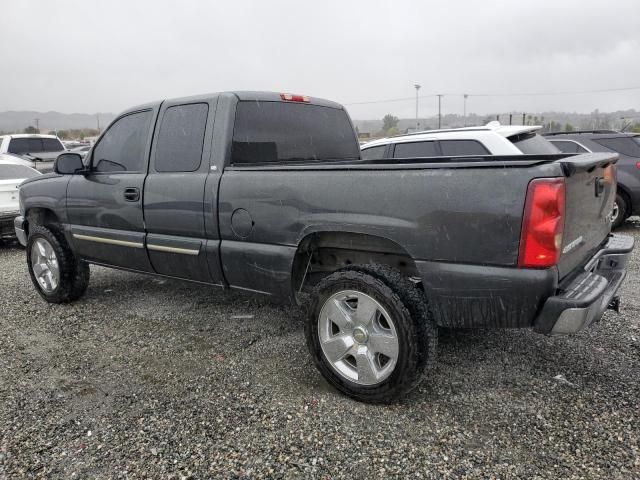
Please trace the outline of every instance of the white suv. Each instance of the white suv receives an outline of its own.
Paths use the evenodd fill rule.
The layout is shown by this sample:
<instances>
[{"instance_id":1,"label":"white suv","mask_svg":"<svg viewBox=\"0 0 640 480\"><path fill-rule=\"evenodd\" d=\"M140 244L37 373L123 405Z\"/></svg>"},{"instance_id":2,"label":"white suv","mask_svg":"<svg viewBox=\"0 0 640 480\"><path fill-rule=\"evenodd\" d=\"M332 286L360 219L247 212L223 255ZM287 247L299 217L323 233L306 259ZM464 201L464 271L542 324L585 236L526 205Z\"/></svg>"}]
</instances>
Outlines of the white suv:
<instances>
[{"instance_id":1,"label":"white suv","mask_svg":"<svg viewBox=\"0 0 640 480\"><path fill-rule=\"evenodd\" d=\"M536 133L542 126L528 126L502 125L494 120L485 126L425 131L381 139L367 143L361 147L361 155L363 160L372 160L386 158L454 157L465 156L500 155L545 154L556 154L561 152L547 140Z\"/></svg>"}]
</instances>

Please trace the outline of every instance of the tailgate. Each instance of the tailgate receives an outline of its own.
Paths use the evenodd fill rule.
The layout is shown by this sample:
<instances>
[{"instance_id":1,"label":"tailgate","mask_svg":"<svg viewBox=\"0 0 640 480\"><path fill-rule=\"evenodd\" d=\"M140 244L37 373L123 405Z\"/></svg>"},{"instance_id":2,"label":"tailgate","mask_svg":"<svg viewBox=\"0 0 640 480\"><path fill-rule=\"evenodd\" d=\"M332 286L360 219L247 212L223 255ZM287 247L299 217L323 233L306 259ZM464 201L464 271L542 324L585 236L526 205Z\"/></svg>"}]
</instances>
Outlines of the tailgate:
<instances>
[{"instance_id":1,"label":"tailgate","mask_svg":"<svg viewBox=\"0 0 640 480\"><path fill-rule=\"evenodd\" d=\"M585 263L605 240L611 229L610 217L614 202L616 186L615 163L619 157L614 153L591 153L564 158L559 161L565 175L566 195L564 232L560 259L558 264L560 280L577 267Z\"/></svg>"}]
</instances>

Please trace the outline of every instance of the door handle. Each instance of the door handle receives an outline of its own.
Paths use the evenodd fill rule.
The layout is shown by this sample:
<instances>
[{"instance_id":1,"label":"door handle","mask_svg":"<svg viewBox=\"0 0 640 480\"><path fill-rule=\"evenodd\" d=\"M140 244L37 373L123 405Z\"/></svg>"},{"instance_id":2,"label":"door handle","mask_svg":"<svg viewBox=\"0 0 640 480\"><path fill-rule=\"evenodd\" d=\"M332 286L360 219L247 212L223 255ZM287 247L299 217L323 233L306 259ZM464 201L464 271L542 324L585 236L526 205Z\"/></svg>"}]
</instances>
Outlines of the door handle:
<instances>
[{"instance_id":1,"label":"door handle","mask_svg":"<svg viewBox=\"0 0 640 480\"><path fill-rule=\"evenodd\" d=\"M139 188L135 187L127 187L124 191L124 197L126 201L133 202L138 201L140 198L140 192Z\"/></svg>"}]
</instances>

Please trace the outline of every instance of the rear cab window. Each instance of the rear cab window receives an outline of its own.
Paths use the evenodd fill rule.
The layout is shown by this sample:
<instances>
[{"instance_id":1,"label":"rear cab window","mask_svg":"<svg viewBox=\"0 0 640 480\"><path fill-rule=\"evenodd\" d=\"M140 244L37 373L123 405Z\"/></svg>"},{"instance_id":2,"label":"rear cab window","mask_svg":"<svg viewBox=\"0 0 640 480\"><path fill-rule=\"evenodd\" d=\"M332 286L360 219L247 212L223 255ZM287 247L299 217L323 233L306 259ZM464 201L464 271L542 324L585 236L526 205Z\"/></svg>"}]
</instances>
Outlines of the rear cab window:
<instances>
[{"instance_id":1,"label":"rear cab window","mask_svg":"<svg viewBox=\"0 0 640 480\"><path fill-rule=\"evenodd\" d=\"M562 153L561 151L545 138L532 132L528 132L508 137L508 138L523 154L555 154Z\"/></svg>"},{"instance_id":2,"label":"rear cab window","mask_svg":"<svg viewBox=\"0 0 640 480\"><path fill-rule=\"evenodd\" d=\"M231 164L239 164L297 162L313 162L360 159L360 151L355 132L345 110L335 108L303 103L268 101L240 101L237 105L233 137Z\"/></svg>"}]
</instances>

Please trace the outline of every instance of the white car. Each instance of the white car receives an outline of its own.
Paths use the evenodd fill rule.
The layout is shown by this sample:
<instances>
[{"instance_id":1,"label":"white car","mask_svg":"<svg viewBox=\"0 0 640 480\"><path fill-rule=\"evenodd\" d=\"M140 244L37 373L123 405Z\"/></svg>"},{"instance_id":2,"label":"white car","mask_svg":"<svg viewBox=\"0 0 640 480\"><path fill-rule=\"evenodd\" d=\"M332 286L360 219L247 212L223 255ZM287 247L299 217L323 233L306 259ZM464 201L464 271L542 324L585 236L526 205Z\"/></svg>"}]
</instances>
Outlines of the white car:
<instances>
[{"instance_id":1,"label":"white car","mask_svg":"<svg viewBox=\"0 0 640 480\"><path fill-rule=\"evenodd\" d=\"M65 151L65 147L59 139L53 135L29 134L12 134L0 136L0 155L9 155L18 157L29 163L31 167L42 172L50 172L53 168L53 163L56 157Z\"/></svg>"},{"instance_id":2,"label":"white car","mask_svg":"<svg viewBox=\"0 0 640 480\"><path fill-rule=\"evenodd\" d=\"M501 125L498 121L493 121L485 126L435 130L425 131L381 139L369 142L361 147L361 155L363 160L373 160L387 158L453 157L466 156L499 155L548 154L556 154L561 152L547 140L536 133L542 126Z\"/></svg>"},{"instance_id":3,"label":"white car","mask_svg":"<svg viewBox=\"0 0 640 480\"><path fill-rule=\"evenodd\" d=\"M20 184L25 180L42 174L41 173L25 165L19 160L14 160L6 159L0 163L0 239L11 238L15 238L14 220L19 214L19 203L18 196Z\"/></svg>"}]
</instances>

